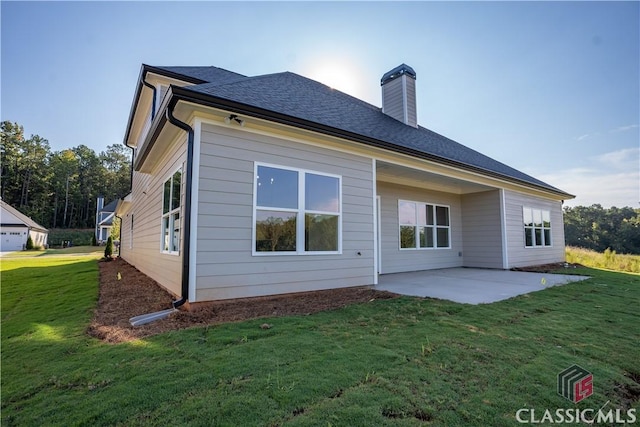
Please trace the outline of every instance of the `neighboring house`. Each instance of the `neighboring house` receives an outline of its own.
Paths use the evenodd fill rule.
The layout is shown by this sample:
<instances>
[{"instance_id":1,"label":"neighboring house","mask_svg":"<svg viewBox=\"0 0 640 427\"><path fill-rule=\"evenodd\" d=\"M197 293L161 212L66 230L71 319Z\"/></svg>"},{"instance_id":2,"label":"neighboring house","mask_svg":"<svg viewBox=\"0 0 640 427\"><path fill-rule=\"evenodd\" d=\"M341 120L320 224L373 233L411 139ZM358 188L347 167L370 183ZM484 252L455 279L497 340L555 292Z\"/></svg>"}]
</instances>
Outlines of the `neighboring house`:
<instances>
[{"instance_id":1,"label":"neighboring house","mask_svg":"<svg viewBox=\"0 0 640 427\"><path fill-rule=\"evenodd\" d=\"M304 77L289 72L249 77L215 67L156 67L143 65L131 109L124 143L133 150L132 192L119 202L115 213L122 218L121 256L181 299L176 304L375 284L379 274L464 266L502 269L564 260L562 202L574 196L479 153L417 124L414 69L403 64L382 76L382 109Z\"/></svg>"},{"instance_id":2,"label":"neighboring house","mask_svg":"<svg viewBox=\"0 0 640 427\"><path fill-rule=\"evenodd\" d=\"M115 209L117 205L118 201L117 199L104 206L104 197L100 195L97 199L96 218L95 234L97 243L102 244L106 243L107 240L111 233L111 231L115 214Z\"/></svg>"},{"instance_id":3,"label":"neighboring house","mask_svg":"<svg viewBox=\"0 0 640 427\"><path fill-rule=\"evenodd\" d=\"M16 251L25 250L29 234L31 236L34 246L47 247L48 230L0 199L0 251Z\"/></svg>"}]
</instances>

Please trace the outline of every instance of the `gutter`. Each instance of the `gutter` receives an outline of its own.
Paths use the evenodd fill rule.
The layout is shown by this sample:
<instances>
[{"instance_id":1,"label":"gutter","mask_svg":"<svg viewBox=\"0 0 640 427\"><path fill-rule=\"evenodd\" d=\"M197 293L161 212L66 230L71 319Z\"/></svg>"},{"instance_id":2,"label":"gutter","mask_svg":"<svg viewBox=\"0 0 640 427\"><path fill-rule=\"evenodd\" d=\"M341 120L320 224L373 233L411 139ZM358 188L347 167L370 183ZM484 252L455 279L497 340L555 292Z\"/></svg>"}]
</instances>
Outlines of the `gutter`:
<instances>
[{"instance_id":1,"label":"gutter","mask_svg":"<svg viewBox=\"0 0 640 427\"><path fill-rule=\"evenodd\" d=\"M427 160L511 182L567 198L574 198L575 196L557 189L539 185L482 168L404 147L344 130L271 111L230 100L192 91L185 87L179 87L171 85L172 95L178 99L214 108L230 111L237 114L250 116L324 134L349 140L371 146Z\"/></svg>"},{"instance_id":2,"label":"gutter","mask_svg":"<svg viewBox=\"0 0 640 427\"><path fill-rule=\"evenodd\" d=\"M179 120L173 115L173 111L178 100L173 98L166 109L166 120L173 125L187 132L188 139L187 144L186 179L185 186L186 190L185 199L185 207L183 215L184 223L182 262L181 285L181 298L172 302L172 308L152 313L144 314L129 319L131 326L140 326L158 320L166 318L187 302L189 297L189 275L190 253L191 229L191 220L192 198L191 193L194 150L194 130L186 123Z\"/></svg>"},{"instance_id":3,"label":"gutter","mask_svg":"<svg viewBox=\"0 0 640 427\"><path fill-rule=\"evenodd\" d=\"M177 102L171 102L166 111L166 119L173 125L187 132L188 139L187 144L186 177L185 188L186 188L185 199L185 207L183 215L184 222L182 268L181 299L177 300L172 303L174 309L186 303L189 297L189 276L190 254L191 226L192 194L192 177L194 150L194 130L187 124L177 119L173 114L173 110Z\"/></svg>"}]
</instances>

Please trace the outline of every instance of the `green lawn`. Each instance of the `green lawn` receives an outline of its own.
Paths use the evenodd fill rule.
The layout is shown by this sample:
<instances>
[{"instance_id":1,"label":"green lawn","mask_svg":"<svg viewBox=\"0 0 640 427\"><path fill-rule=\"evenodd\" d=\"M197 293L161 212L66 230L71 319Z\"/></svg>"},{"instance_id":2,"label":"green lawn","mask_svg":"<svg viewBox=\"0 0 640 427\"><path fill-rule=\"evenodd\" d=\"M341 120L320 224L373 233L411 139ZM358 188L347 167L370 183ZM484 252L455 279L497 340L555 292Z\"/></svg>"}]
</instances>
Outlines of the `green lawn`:
<instances>
[{"instance_id":1,"label":"green lawn","mask_svg":"<svg viewBox=\"0 0 640 427\"><path fill-rule=\"evenodd\" d=\"M61 249L62 248L51 248L44 250L17 251L8 253L1 259L23 258L49 256L81 255L100 257L104 255L105 247L93 246L73 246L73 247Z\"/></svg>"},{"instance_id":2,"label":"green lawn","mask_svg":"<svg viewBox=\"0 0 640 427\"><path fill-rule=\"evenodd\" d=\"M174 332L135 342L116 345L105 344L84 334L97 299L97 263L90 257L73 256L2 260L2 425L69 425L319 426L438 425L513 426L517 409L599 408L610 399L609 408L639 408L640 275L581 269L571 272L593 275L592 279L489 305L474 306L441 301L404 298L377 301L307 316L266 319ZM576 405L556 394L556 374L575 363L594 373L594 394ZM259 328L265 321L273 325L271 329Z\"/></svg>"}]
</instances>

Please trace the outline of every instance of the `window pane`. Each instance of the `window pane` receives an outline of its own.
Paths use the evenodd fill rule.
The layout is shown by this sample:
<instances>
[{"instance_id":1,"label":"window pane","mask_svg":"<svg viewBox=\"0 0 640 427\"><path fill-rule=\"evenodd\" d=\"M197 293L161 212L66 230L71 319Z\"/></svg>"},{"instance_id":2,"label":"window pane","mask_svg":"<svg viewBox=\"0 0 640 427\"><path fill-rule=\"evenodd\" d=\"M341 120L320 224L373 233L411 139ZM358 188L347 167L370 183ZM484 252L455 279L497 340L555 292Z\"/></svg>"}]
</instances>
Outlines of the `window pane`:
<instances>
[{"instance_id":1,"label":"window pane","mask_svg":"<svg viewBox=\"0 0 640 427\"><path fill-rule=\"evenodd\" d=\"M418 204L417 207L418 211L417 212L417 223L420 225L426 225L427 223L427 210L426 205L422 204Z\"/></svg>"},{"instance_id":2,"label":"window pane","mask_svg":"<svg viewBox=\"0 0 640 427\"><path fill-rule=\"evenodd\" d=\"M297 214L290 212L266 211L258 210L256 213L256 251L261 252L290 251L296 251L296 220Z\"/></svg>"},{"instance_id":3,"label":"window pane","mask_svg":"<svg viewBox=\"0 0 640 427\"><path fill-rule=\"evenodd\" d=\"M166 213L170 211L171 185L171 178L164 183L163 200L163 213Z\"/></svg>"},{"instance_id":4,"label":"window pane","mask_svg":"<svg viewBox=\"0 0 640 427\"><path fill-rule=\"evenodd\" d=\"M334 215L305 214L305 251L338 251L338 216Z\"/></svg>"},{"instance_id":5,"label":"window pane","mask_svg":"<svg viewBox=\"0 0 640 427\"><path fill-rule=\"evenodd\" d=\"M437 225L444 226L448 226L449 224L449 209L446 207L437 206L436 209L436 219Z\"/></svg>"},{"instance_id":6,"label":"window pane","mask_svg":"<svg viewBox=\"0 0 640 427\"><path fill-rule=\"evenodd\" d=\"M307 173L305 176L305 208L308 210L331 212L339 213L339 179L337 178Z\"/></svg>"},{"instance_id":7,"label":"window pane","mask_svg":"<svg viewBox=\"0 0 640 427\"><path fill-rule=\"evenodd\" d=\"M420 247L423 248L430 248L434 247L433 234L433 228L431 227L420 227L419 231L420 233Z\"/></svg>"},{"instance_id":8,"label":"window pane","mask_svg":"<svg viewBox=\"0 0 640 427\"><path fill-rule=\"evenodd\" d=\"M540 210L534 209L533 212L533 218L534 226L537 227L541 227L542 225L542 213Z\"/></svg>"},{"instance_id":9,"label":"window pane","mask_svg":"<svg viewBox=\"0 0 640 427\"><path fill-rule=\"evenodd\" d=\"M401 201L399 204L399 223L407 225L416 225L416 207L415 203L409 202L405 202Z\"/></svg>"},{"instance_id":10,"label":"window pane","mask_svg":"<svg viewBox=\"0 0 640 427\"><path fill-rule=\"evenodd\" d=\"M167 215L165 218L164 216L162 220L163 246L163 251L169 251L169 239L170 235L169 218Z\"/></svg>"},{"instance_id":11,"label":"window pane","mask_svg":"<svg viewBox=\"0 0 640 427\"><path fill-rule=\"evenodd\" d=\"M173 228L173 233L171 245L171 250L175 252L179 252L180 238L180 222L179 213L176 213L172 215Z\"/></svg>"},{"instance_id":12,"label":"window pane","mask_svg":"<svg viewBox=\"0 0 640 427\"><path fill-rule=\"evenodd\" d=\"M535 246L541 246L543 245L542 238L542 231L540 228L536 228L534 229L535 241Z\"/></svg>"},{"instance_id":13,"label":"window pane","mask_svg":"<svg viewBox=\"0 0 640 427\"><path fill-rule=\"evenodd\" d=\"M545 246L551 246L552 243L551 238L551 231L548 229L544 229L544 242Z\"/></svg>"},{"instance_id":14,"label":"window pane","mask_svg":"<svg viewBox=\"0 0 640 427\"><path fill-rule=\"evenodd\" d=\"M416 227L412 226L400 226L400 248L416 248L415 229Z\"/></svg>"},{"instance_id":15,"label":"window pane","mask_svg":"<svg viewBox=\"0 0 640 427\"><path fill-rule=\"evenodd\" d=\"M549 228L551 227L550 218L550 212L548 211L542 211L542 215L543 225L544 227Z\"/></svg>"},{"instance_id":16,"label":"window pane","mask_svg":"<svg viewBox=\"0 0 640 427\"><path fill-rule=\"evenodd\" d=\"M180 206L180 200L181 178L181 171L177 171L173 176L171 206L171 210L176 209Z\"/></svg>"},{"instance_id":17,"label":"window pane","mask_svg":"<svg viewBox=\"0 0 640 427\"><path fill-rule=\"evenodd\" d=\"M433 210L434 206L428 204L427 206L426 204L427 220L426 224L429 225L434 225L434 214Z\"/></svg>"},{"instance_id":18,"label":"window pane","mask_svg":"<svg viewBox=\"0 0 640 427\"><path fill-rule=\"evenodd\" d=\"M270 167L259 166L257 180L257 206L298 209L298 172Z\"/></svg>"},{"instance_id":19,"label":"window pane","mask_svg":"<svg viewBox=\"0 0 640 427\"><path fill-rule=\"evenodd\" d=\"M444 248L449 247L449 229L447 228L437 228L437 247L440 248Z\"/></svg>"},{"instance_id":20,"label":"window pane","mask_svg":"<svg viewBox=\"0 0 640 427\"><path fill-rule=\"evenodd\" d=\"M529 247L533 246L533 242L532 235L533 229L531 228L526 228L524 229L525 235L525 246Z\"/></svg>"},{"instance_id":21,"label":"window pane","mask_svg":"<svg viewBox=\"0 0 640 427\"><path fill-rule=\"evenodd\" d=\"M532 226L533 224L533 219L532 212L530 208L523 208L523 221L525 226Z\"/></svg>"}]
</instances>

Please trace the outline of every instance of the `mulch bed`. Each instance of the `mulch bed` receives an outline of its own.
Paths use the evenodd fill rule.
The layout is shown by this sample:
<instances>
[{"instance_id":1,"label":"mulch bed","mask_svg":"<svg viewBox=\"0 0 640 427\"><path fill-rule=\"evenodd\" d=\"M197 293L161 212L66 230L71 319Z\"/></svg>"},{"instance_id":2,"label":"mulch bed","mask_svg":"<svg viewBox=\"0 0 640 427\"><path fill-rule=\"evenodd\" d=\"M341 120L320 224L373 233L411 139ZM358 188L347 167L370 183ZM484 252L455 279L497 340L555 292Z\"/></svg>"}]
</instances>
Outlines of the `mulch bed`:
<instances>
[{"instance_id":1,"label":"mulch bed","mask_svg":"<svg viewBox=\"0 0 640 427\"><path fill-rule=\"evenodd\" d=\"M90 335L110 343L119 343L146 337L173 330L259 318L309 314L321 311L343 307L350 304L368 302L373 300L394 298L399 296L389 292L377 291L369 287L357 287L263 297L216 301L207 306L192 311L180 310L172 314L168 318L137 327L130 326L129 319L135 316L171 308L171 303L174 298L154 281L121 259L117 259L108 262L103 260L99 262L100 280L98 304L88 331Z\"/></svg>"}]
</instances>

